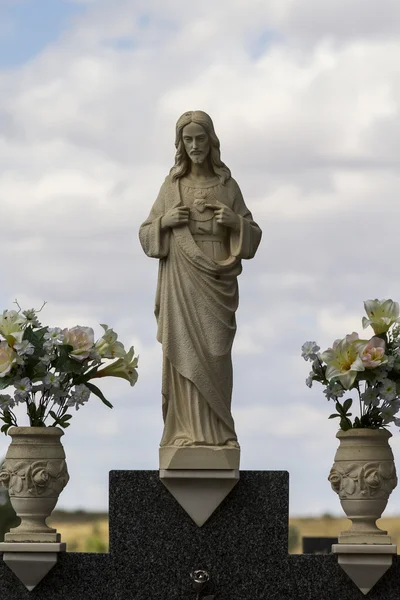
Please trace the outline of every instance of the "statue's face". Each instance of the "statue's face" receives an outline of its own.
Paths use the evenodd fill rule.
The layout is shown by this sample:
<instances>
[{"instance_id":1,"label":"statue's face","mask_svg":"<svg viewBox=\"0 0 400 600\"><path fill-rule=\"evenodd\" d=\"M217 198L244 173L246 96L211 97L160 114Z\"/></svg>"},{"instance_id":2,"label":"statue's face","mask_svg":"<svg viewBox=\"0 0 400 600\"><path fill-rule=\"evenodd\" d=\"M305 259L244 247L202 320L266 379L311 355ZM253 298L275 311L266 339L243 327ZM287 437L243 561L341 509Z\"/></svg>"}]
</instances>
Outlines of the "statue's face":
<instances>
[{"instance_id":1,"label":"statue's face","mask_svg":"<svg viewBox=\"0 0 400 600\"><path fill-rule=\"evenodd\" d=\"M183 128L182 135L184 145L187 153L193 163L202 164L208 155L210 148L208 134L202 126L196 123L190 123Z\"/></svg>"}]
</instances>

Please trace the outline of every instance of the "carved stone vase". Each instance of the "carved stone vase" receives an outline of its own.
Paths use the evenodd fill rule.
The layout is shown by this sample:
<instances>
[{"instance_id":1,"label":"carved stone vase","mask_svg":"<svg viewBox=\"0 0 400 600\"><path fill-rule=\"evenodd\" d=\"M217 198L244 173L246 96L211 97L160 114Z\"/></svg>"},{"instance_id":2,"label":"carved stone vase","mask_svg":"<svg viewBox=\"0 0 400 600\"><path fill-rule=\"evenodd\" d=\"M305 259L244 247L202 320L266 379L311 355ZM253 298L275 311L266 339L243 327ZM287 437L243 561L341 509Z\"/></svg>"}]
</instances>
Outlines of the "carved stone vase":
<instances>
[{"instance_id":1,"label":"carved stone vase","mask_svg":"<svg viewBox=\"0 0 400 600\"><path fill-rule=\"evenodd\" d=\"M56 530L47 526L46 518L50 516L56 505L59 495L69 480L64 450L60 440L64 432L58 427L11 427L9 431L12 441L8 449L4 463L0 468L0 481L8 490L11 503L21 522L19 526L10 530L5 536L5 542L61 542L61 537Z\"/></svg>"},{"instance_id":2,"label":"carved stone vase","mask_svg":"<svg viewBox=\"0 0 400 600\"><path fill-rule=\"evenodd\" d=\"M377 527L376 520L380 518L386 506L390 494L397 484L397 479L392 450L389 445L390 433L384 429L372 429L362 428L338 432L336 437L341 441L335 456L335 461L328 478L334 491L339 495L342 507L347 516L352 522L351 528L341 533L339 537L339 543L350 544L392 544L391 539L386 532Z\"/></svg>"}]
</instances>

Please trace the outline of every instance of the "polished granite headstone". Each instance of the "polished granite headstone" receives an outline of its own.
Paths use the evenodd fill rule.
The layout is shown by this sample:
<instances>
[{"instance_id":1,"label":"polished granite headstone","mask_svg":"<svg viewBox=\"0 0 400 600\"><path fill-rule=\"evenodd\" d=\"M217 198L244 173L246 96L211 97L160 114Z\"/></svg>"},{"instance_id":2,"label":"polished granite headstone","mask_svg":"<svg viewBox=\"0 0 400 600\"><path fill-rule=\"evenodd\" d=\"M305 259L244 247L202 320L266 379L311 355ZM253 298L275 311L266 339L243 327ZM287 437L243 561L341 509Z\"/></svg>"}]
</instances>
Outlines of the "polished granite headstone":
<instances>
[{"instance_id":1,"label":"polished granite headstone","mask_svg":"<svg viewBox=\"0 0 400 600\"><path fill-rule=\"evenodd\" d=\"M203 568L210 572L215 588L215 600L343 600L359 600L364 597L337 564L337 557L330 555L287 555L288 521L288 474L284 472L241 472L240 481L202 528L198 528L162 484L157 471L112 471L110 475L110 554L67 553L61 556L58 564L30 593L0 559L0 600L184 600L196 600L191 586L190 573L194 568ZM368 600L398 600L400 585L400 566L396 556L393 567L385 574L368 595Z\"/></svg>"}]
</instances>

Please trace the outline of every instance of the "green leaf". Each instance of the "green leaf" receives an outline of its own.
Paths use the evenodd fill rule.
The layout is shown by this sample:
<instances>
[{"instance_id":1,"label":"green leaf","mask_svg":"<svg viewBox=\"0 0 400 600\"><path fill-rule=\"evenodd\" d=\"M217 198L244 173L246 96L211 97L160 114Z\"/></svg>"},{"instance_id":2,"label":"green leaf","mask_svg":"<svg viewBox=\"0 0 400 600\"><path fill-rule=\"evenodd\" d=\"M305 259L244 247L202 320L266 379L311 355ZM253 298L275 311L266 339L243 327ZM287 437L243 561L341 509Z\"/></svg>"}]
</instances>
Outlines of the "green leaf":
<instances>
[{"instance_id":1,"label":"green leaf","mask_svg":"<svg viewBox=\"0 0 400 600\"><path fill-rule=\"evenodd\" d=\"M29 403L28 406L28 411L29 415L33 418L35 418L36 414L36 407L34 403Z\"/></svg>"},{"instance_id":2,"label":"green leaf","mask_svg":"<svg viewBox=\"0 0 400 600\"><path fill-rule=\"evenodd\" d=\"M11 377L2 377L4 378L0 378L0 390L4 389L11 385L13 378Z\"/></svg>"},{"instance_id":3,"label":"green leaf","mask_svg":"<svg viewBox=\"0 0 400 600\"><path fill-rule=\"evenodd\" d=\"M343 406L341 405L339 401L337 401L335 405L335 407L337 411L339 414L344 416L345 414L343 410Z\"/></svg>"},{"instance_id":4,"label":"green leaf","mask_svg":"<svg viewBox=\"0 0 400 600\"><path fill-rule=\"evenodd\" d=\"M340 416L339 414L335 413L333 414L331 414L328 418L328 419L339 418Z\"/></svg>"},{"instance_id":5,"label":"green leaf","mask_svg":"<svg viewBox=\"0 0 400 600\"><path fill-rule=\"evenodd\" d=\"M346 414L347 412L352 405L352 401L353 402L351 398L350 398L346 400L345 401L343 405L343 409Z\"/></svg>"},{"instance_id":6,"label":"green leaf","mask_svg":"<svg viewBox=\"0 0 400 600\"><path fill-rule=\"evenodd\" d=\"M103 403L110 408L113 408L113 406L104 396L100 389L96 386L91 383L87 382L85 385L90 391L100 398Z\"/></svg>"},{"instance_id":7,"label":"green leaf","mask_svg":"<svg viewBox=\"0 0 400 600\"><path fill-rule=\"evenodd\" d=\"M340 426L343 431L346 431L352 428L352 425L350 420L346 418L342 418L340 422Z\"/></svg>"},{"instance_id":8,"label":"green leaf","mask_svg":"<svg viewBox=\"0 0 400 600\"><path fill-rule=\"evenodd\" d=\"M12 422L11 415L9 411L5 411L1 417L4 422L7 423L11 424Z\"/></svg>"},{"instance_id":9,"label":"green leaf","mask_svg":"<svg viewBox=\"0 0 400 600\"><path fill-rule=\"evenodd\" d=\"M56 369L60 372L66 373L81 374L85 367L80 361L73 359L69 357L69 352L73 350L73 346L65 346L63 345L58 347L59 349L59 356L55 363Z\"/></svg>"}]
</instances>

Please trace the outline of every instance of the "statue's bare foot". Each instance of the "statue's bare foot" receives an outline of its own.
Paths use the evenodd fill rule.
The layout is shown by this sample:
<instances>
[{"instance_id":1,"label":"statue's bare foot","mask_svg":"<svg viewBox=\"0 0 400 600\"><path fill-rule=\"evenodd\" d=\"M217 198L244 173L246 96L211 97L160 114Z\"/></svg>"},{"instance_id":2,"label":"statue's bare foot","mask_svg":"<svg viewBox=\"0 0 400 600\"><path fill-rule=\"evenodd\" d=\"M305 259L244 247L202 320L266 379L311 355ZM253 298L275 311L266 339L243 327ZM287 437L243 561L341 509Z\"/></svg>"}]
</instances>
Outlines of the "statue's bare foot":
<instances>
[{"instance_id":1,"label":"statue's bare foot","mask_svg":"<svg viewBox=\"0 0 400 600\"><path fill-rule=\"evenodd\" d=\"M228 442L227 440L226 446L237 448L239 448L240 447L237 441L233 440L229 440Z\"/></svg>"}]
</instances>

